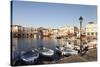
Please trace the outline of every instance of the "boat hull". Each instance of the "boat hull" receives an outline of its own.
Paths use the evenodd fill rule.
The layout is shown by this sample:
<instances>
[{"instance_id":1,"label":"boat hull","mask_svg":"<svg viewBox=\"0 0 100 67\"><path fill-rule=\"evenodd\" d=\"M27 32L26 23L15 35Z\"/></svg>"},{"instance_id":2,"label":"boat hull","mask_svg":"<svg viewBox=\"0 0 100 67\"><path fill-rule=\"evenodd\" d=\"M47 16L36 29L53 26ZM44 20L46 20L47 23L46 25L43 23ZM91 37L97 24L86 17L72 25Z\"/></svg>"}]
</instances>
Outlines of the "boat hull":
<instances>
[{"instance_id":1,"label":"boat hull","mask_svg":"<svg viewBox=\"0 0 100 67\"><path fill-rule=\"evenodd\" d=\"M37 53L37 52L33 50L33 51L26 52L22 53L20 59L27 64L32 64L36 63L36 62L39 57L39 53ZM30 53L30 54L29 55L29 53Z\"/></svg>"}]
</instances>

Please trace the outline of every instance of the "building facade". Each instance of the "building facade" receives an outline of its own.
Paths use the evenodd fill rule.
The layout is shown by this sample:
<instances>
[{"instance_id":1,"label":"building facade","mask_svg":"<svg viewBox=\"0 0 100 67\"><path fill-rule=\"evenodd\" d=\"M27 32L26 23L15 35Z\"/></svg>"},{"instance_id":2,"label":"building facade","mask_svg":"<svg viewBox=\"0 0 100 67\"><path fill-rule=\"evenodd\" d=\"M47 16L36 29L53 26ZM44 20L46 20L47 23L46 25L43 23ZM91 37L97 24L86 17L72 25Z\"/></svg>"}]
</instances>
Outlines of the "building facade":
<instances>
[{"instance_id":1,"label":"building facade","mask_svg":"<svg viewBox=\"0 0 100 67\"><path fill-rule=\"evenodd\" d=\"M38 38L42 36L42 33L38 30L32 27L23 27L19 25L11 25L11 33L12 37L33 37Z\"/></svg>"},{"instance_id":2,"label":"building facade","mask_svg":"<svg viewBox=\"0 0 100 67\"><path fill-rule=\"evenodd\" d=\"M71 36L75 35L75 31L77 33L78 32L78 28L73 26L67 26L59 28L59 35L66 36L72 35Z\"/></svg>"},{"instance_id":3,"label":"building facade","mask_svg":"<svg viewBox=\"0 0 100 67\"><path fill-rule=\"evenodd\" d=\"M11 25L11 32L13 37L20 37L23 29L23 27L19 25Z\"/></svg>"},{"instance_id":4,"label":"building facade","mask_svg":"<svg viewBox=\"0 0 100 67\"><path fill-rule=\"evenodd\" d=\"M93 22L88 22L88 24L86 26L86 36L89 37L97 38L97 24Z\"/></svg>"}]
</instances>

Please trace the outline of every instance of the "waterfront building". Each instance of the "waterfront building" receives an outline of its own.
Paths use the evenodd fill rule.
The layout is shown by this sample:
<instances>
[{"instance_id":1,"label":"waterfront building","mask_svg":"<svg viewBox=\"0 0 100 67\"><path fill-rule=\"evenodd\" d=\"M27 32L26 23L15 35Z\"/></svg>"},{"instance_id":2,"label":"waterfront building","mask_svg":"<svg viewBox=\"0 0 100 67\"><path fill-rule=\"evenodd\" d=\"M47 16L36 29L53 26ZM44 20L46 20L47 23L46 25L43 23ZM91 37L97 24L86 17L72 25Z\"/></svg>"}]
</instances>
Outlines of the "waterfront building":
<instances>
[{"instance_id":1,"label":"waterfront building","mask_svg":"<svg viewBox=\"0 0 100 67\"><path fill-rule=\"evenodd\" d=\"M36 30L32 27L23 27L23 35L21 36L26 37L33 37L34 35L34 30Z\"/></svg>"},{"instance_id":2,"label":"waterfront building","mask_svg":"<svg viewBox=\"0 0 100 67\"><path fill-rule=\"evenodd\" d=\"M71 26L66 26L64 27L59 28L59 35L64 36L73 36L75 33L76 32L79 30L75 28L77 27Z\"/></svg>"},{"instance_id":3,"label":"waterfront building","mask_svg":"<svg viewBox=\"0 0 100 67\"><path fill-rule=\"evenodd\" d=\"M97 24L93 22L88 22L88 24L86 26L86 36L89 37L93 38L97 38Z\"/></svg>"},{"instance_id":4,"label":"waterfront building","mask_svg":"<svg viewBox=\"0 0 100 67\"><path fill-rule=\"evenodd\" d=\"M11 25L11 32L20 32L21 31L21 27L23 26L17 25Z\"/></svg>"},{"instance_id":5,"label":"waterfront building","mask_svg":"<svg viewBox=\"0 0 100 67\"><path fill-rule=\"evenodd\" d=\"M41 36L46 37L48 37L52 35L52 29L48 28L46 28L40 27L39 29L38 27L38 32L42 33L41 34Z\"/></svg>"},{"instance_id":6,"label":"waterfront building","mask_svg":"<svg viewBox=\"0 0 100 67\"><path fill-rule=\"evenodd\" d=\"M57 35L58 33L58 29L52 29L52 31L53 35Z\"/></svg>"},{"instance_id":7,"label":"waterfront building","mask_svg":"<svg viewBox=\"0 0 100 67\"><path fill-rule=\"evenodd\" d=\"M49 36L53 35L53 29L49 28L48 27Z\"/></svg>"},{"instance_id":8,"label":"waterfront building","mask_svg":"<svg viewBox=\"0 0 100 67\"><path fill-rule=\"evenodd\" d=\"M34 35L35 29L32 27L23 27L19 25L12 25L11 28L12 36L15 37L34 37Z\"/></svg>"},{"instance_id":9,"label":"waterfront building","mask_svg":"<svg viewBox=\"0 0 100 67\"><path fill-rule=\"evenodd\" d=\"M44 29L42 30L43 32L43 36L48 36L49 34L49 33L48 29Z\"/></svg>"},{"instance_id":10,"label":"waterfront building","mask_svg":"<svg viewBox=\"0 0 100 67\"><path fill-rule=\"evenodd\" d=\"M58 33L58 29L52 29L52 30L51 34L52 33L51 37L57 37Z\"/></svg>"},{"instance_id":11,"label":"waterfront building","mask_svg":"<svg viewBox=\"0 0 100 67\"><path fill-rule=\"evenodd\" d=\"M22 32L23 27L19 25L11 25L11 32L13 37L20 37Z\"/></svg>"},{"instance_id":12,"label":"waterfront building","mask_svg":"<svg viewBox=\"0 0 100 67\"><path fill-rule=\"evenodd\" d=\"M48 33L47 29L41 28L43 27L38 28L28 27L23 27L19 25L11 25L11 29L12 37L28 37L41 38L43 37L43 33L45 35L49 34ZM44 31L45 29L45 33Z\"/></svg>"},{"instance_id":13,"label":"waterfront building","mask_svg":"<svg viewBox=\"0 0 100 67\"><path fill-rule=\"evenodd\" d=\"M48 32L46 28L40 27L38 28L37 29L39 38L43 38L43 36L47 35L47 31Z\"/></svg>"}]
</instances>

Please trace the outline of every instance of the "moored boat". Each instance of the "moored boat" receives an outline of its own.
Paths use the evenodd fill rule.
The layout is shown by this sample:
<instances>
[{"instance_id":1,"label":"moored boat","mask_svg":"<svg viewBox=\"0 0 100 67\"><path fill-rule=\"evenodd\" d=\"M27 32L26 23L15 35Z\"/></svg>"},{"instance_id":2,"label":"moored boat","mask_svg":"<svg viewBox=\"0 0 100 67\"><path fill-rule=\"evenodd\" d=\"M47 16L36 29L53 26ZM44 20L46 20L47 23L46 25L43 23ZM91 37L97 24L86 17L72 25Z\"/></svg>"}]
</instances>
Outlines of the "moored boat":
<instances>
[{"instance_id":1,"label":"moored boat","mask_svg":"<svg viewBox=\"0 0 100 67\"><path fill-rule=\"evenodd\" d=\"M26 62L27 64L30 63L35 63L35 61L39 58L39 54L37 50L32 50L25 52L21 52L21 57L20 57L22 61Z\"/></svg>"},{"instance_id":2,"label":"moored boat","mask_svg":"<svg viewBox=\"0 0 100 67\"><path fill-rule=\"evenodd\" d=\"M78 51L73 50L69 48L66 48L62 50L62 56L66 56L77 55L78 53Z\"/></svg>"},{"instance_id":3,"label":"moored boat","mask_svg":"<svg viewBox=\"0 0 100 67\"><path fill-rule=\"evenodd\" d=\"M42 48L39 52L41 53L39 54L45 57L52 57L54 54L54 50L44 47L42 47Z\"/></svg>"}]
</instances>

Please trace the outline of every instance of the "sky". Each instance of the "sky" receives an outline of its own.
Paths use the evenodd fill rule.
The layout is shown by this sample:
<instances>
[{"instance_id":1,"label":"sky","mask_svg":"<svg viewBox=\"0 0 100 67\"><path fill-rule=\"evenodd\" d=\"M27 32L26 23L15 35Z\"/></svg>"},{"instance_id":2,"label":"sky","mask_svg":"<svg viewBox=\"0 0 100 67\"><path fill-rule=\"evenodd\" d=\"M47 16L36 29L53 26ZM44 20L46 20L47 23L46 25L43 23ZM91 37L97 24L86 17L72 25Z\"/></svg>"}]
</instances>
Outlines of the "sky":
<instances>
[{"instance_id":1,"label":"sky","mask_svg":"<svg viewBox=\"0 0 100 67\"><path fill-rule=\"evenodd\" d=\"M52 28L57 28L62 27L67 25L68 26L78 26L79 28L79 17L82 16L83 18L83 26L86 26L87 23L91 21L95 22L96 24L97 22L97 6L91 5L83 5L67 4L51 3L36 2L28 1L13 1L12 6L12 23L18 25L27 26L31 26L35 28L39 27Z\"/></svg>"}]
</instances>

